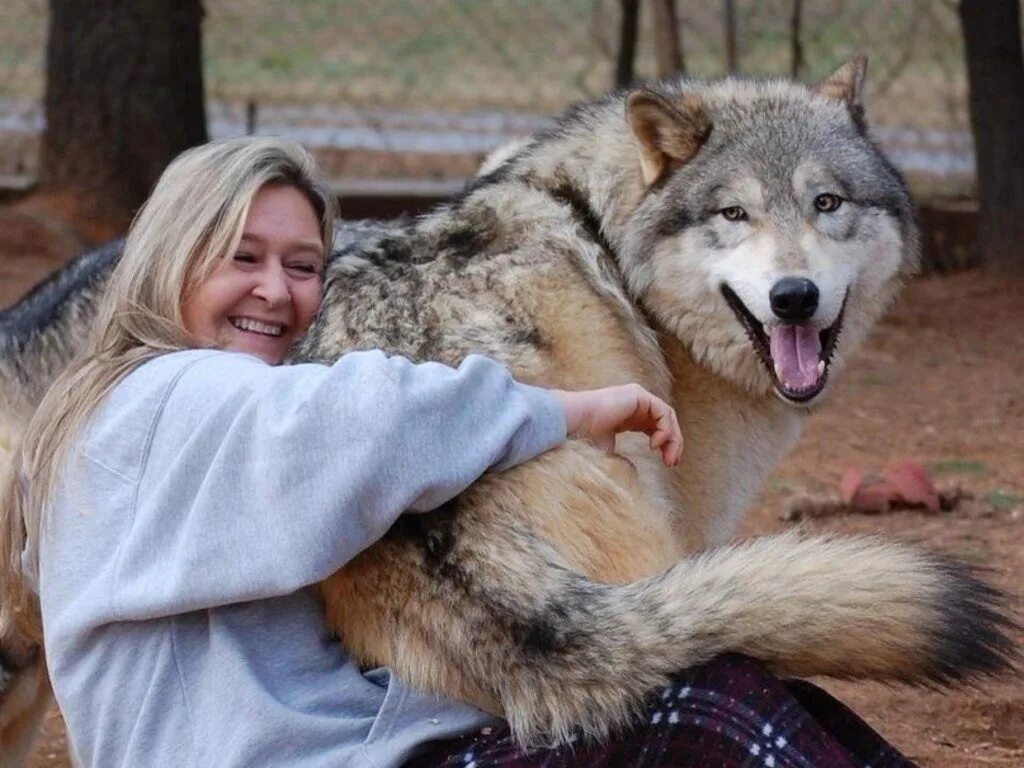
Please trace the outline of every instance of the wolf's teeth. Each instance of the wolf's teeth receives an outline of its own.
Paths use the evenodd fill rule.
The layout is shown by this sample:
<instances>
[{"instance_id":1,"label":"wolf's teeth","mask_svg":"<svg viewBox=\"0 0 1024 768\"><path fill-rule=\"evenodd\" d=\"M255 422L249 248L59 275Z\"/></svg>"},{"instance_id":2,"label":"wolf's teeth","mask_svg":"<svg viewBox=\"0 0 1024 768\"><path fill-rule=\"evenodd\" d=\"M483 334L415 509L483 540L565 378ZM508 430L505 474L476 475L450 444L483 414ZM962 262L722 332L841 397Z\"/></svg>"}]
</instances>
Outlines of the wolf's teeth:
<instances>
[{"instance_id":1,"label":"wolf's teeth","mask_svg":"<svg viewBox=\"0 0 1024 768\"><path fill-rule=\"evenodd\" d=\"M823 375L826 368L826 364L824 360L820 360L817 366L817 370L819 375Z\"/></svg>"},{"instance_id":2,"label":"wolf's teeth","mask_svg":"<svg viewBox=\"0 0 1024 768\"><path fill-rule=\"evenodd\" d=\"M775 375L780 381L782 377L782 369L778 362L775 362L773 365Z\"/></svg>"}]
</instances>

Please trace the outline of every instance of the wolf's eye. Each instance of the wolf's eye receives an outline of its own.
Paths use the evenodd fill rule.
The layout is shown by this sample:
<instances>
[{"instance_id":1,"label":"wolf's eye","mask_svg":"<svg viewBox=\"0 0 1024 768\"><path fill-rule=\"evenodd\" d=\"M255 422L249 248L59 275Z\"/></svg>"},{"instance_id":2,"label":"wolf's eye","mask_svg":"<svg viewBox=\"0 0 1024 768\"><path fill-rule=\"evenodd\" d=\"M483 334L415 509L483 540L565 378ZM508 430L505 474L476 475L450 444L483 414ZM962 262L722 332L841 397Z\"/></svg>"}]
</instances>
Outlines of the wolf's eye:
<instances>
[{"instance_id":1,"label":"wolf's eye","mask_svg":"<svg viewBox=\"0 0 1024 768\"><path fill-rule=\"evenodd\" d=\"M731 206L718 211L727 221L734 222L738 222L747 220L748 216L747 212L741 206Z\"/></svg>"},{"instance_id":2,"label":"wolf's eye","mask_svg":"<svg viewBox=\"0 0 1024 768\"><path fill-rule=\"evenodd\" d=\"M842 203L842 198L836 195L828 193L824 193L817 196L814 201L815 208L818 212L825 213L833 212L839 208Z\"/></svg>"}]
</instances>

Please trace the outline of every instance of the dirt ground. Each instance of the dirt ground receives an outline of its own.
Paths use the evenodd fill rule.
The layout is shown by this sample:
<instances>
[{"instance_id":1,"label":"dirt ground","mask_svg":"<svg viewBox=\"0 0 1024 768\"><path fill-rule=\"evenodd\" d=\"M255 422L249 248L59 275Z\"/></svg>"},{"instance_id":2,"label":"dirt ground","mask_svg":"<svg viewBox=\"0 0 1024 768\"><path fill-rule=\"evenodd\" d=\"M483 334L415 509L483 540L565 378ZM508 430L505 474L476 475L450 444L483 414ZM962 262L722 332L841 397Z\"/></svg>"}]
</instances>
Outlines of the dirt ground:
<instances>
[{"instance_id":1,"label":"dirt ground","mask_svg":"<svg viewBox=\"0 0 1024 768\"><path fill-rule=\"evenodd\" d=\"M780 517L794 496L835 493L846 468L880 469L897 460L912 458L926 465L940 486L960 485L975 496L953 511L936 514L908 510L881 515L838 515L805 522L809 530L876 533L916 540L984 567L994 583L1018 595L1024 595L1024 429L1024 347L1019 336L1024 314L1024 283L968 271L951 277L915 279L839 380L831 398L810 419L800 445L772 476L745 525L744 536L786 528ZM1024 766L1024 674L1018 673L950 692L821 681L913 760L931 768L966 768L970 766ZM38 204L0 208L0 308L5 306L94 235L54 221ZM62 723L54 710L31 762L31 768L68 767Z\"/></svg>"}]
</instances>

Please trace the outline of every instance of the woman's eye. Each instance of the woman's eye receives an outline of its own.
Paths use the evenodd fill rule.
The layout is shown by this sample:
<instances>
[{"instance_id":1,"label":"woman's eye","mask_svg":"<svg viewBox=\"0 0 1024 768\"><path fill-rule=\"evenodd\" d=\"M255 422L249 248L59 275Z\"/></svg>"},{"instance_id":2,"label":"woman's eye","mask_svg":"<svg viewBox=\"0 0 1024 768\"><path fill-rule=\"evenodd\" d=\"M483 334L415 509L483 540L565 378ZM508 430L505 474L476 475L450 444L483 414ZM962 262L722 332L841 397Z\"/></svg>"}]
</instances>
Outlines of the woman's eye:
<instances>
[{"instance_id":1,"label":"woman's eye","mask_svg":"<svg viewBox=\"0 0 1024 768\"><path fill-rule=\"evenodd\" d=\"M814 200L814 205L816 210L821 213L829 213L838 209L842 203L842 198L834 194L828 193L818 194Z\"/></svg>"},{"instance_id":2,"label":"woman's eye","mask_svg":"<svg viewBox=\"0 0 1024 768\"><path fill-rule=\"evenodd\" d=\"M302 263L288 265L290 269L306 274L319 274L319 269L315 265Z\"/></svg>"},{"instance_id":3,"label":"woman's eye","mask_svg":"<svg viewBox=\"0 0 1024 768\"><path fill-rule=\"evenodd\" d=\"M234 255L233 260L237 262L248 263L254 263L256 260L255 256L249 253L243 252L239 252Z\"/></svg>"},{"instance_id":4,"label":"woman's eye","mask_svg":"<svg viewBox=\"0 0 1024 768\"><path fill-rule=\"evenodd\" d=\"M746 221L749 218L747 212L741 206L732 206L721 209L719 212L727 221L736 222Z\"/></svg>"}]
</instances>

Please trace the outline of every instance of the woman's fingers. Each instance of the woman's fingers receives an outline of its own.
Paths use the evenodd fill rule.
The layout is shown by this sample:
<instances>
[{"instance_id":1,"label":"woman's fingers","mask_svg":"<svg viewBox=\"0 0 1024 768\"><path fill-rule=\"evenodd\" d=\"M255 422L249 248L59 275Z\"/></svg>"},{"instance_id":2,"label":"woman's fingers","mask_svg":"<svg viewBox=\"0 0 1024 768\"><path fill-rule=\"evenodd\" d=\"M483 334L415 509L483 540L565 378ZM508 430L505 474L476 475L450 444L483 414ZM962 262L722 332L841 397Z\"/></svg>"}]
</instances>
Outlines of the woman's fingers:
<instances>
[{"instance_id":1,"label":"woman's fingers","mask_svg":"<svg viewBox=\"0 0 1024 768\"><path fill-rule=\"evenodd\" d=\"M668 466L673 466L677 464L681 455L682 443L682 436L675 411L662 401L658 401L659 405L653 407L652 412L659 414L651 437L651 450L660 450L663 462Z\"/></svg>"},{"instance_id":2,"label":"woman's fingers","mask_svg":"<svg viewBox=\"0 0 1024 768\"><path fill-rule=\"evenodd\" d=\"M566 406L568 432L573 436L587 438L609 452L614 452L614 435L619 432L632 431L648 434L650 449L659 451L665 464L671 466L678 463L682 447L682 438L676 413L672 407L636 383L603 389L578 392L555 391Z\"/></svg>"},{"instance_id":3,"label":"woman's fingers","mask_svg":"<svg viewBox=\"0 0 1024 768\"><path fill-rule=\"evenodd\" d=\"M652 450L660 450L664 464L671 466L677 464L681 453L682 437L675 411L666 402L637 386L637 404L633 417L620 424L621 429L632 429L645 432L650 436L650 446Z\"/></svg>"}]
</instances>

